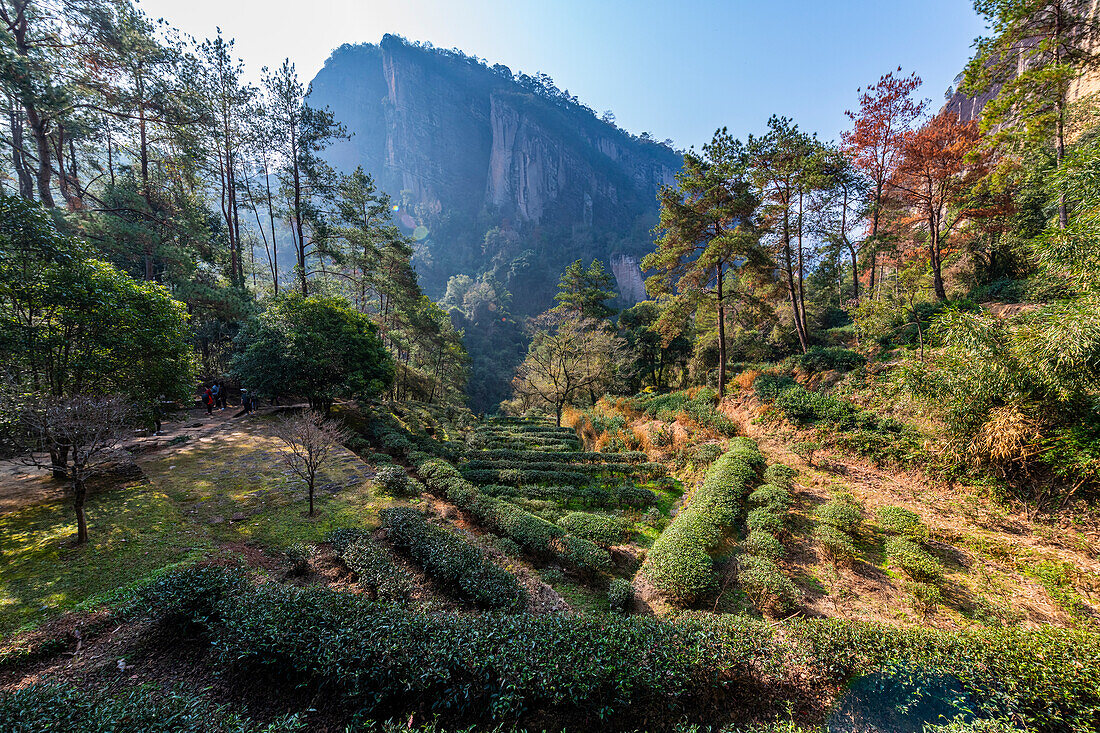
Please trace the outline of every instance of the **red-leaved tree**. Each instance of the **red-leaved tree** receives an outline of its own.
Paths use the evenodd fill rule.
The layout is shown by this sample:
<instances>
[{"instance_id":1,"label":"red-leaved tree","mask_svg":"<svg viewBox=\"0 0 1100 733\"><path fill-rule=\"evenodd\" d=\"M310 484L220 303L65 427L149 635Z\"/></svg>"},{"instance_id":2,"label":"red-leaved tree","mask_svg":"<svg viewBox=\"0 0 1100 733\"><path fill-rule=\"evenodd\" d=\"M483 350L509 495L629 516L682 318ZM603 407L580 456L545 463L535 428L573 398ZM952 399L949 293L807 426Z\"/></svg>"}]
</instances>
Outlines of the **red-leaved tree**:
<instances>
[{"instance_id":1,"label":"red-leaved tree","mask_svg":"<svg viewBox=\"0 0 1100 733\"><path fill-rule=\"evenodd\" d=\"M873 291L875 284L875 267L881 234L882 216L889 194L891 182L901 161L903 148L907 137L926 107L926 101L914 99L914 94L923 81L915 74L900 76L900 68L881 77L877 83L859 90L859 110L845 112L852 122L852 128L842 133L842 149L858 172L869 180L865 209L869 229L868 236L861 245L861 250L869 250L871 261L869 288Z\"/></svg>"},{"instance_id":2,"label":"red-leaved tree","mask_svg":"<svg viewBox=\"0 0 1100 733\"><path fill-rule=\"evenodd\" d=\"M934 117L906 139L901 160L893 180L893 185L902 202L912 214L906 221L927 232L929 254L936 296L941 299L947 298L942 275L942 248L947 237L973 208L967 197L975 182L985 175L987 160L978 148L981 137L976 121L962 122L954 112L944 112Z\"/></svg>"}]
</instances>

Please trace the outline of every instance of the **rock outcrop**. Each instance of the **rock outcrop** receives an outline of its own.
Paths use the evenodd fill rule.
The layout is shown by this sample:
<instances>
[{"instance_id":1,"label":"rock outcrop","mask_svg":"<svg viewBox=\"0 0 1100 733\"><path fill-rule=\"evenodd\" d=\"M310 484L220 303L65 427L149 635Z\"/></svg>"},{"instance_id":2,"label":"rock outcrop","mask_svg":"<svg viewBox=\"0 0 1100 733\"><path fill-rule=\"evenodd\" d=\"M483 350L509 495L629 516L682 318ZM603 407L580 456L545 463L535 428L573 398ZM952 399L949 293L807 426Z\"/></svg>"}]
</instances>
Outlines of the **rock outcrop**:
<instances>
[{"instance_id":1,"label":"rock outcrop","mask_svg":"<svg viewBox=\"0 0 1100 733\"><path fill-rule=\"evenodd\" d=\"M574 99L535 78L513 74L504 66L491 67L461 54L414 45L390 35L377 45L345 45L334 51L312 83L311 104L328 106L354 136L334 144L326 154L336 167L346 171L362 165L401 206L398 220L405 228L430 232L419 245L416 264L428 292L438 298L449 277L462 272L472 275L491 270L505 280L518 270L512 261L522 253L527 280L510 282L519 311L533 312L548 303L561 270L570 260L600 258L609 266L616 255L638 259L652 248L650 229L656 220L658 190L672 180L681 163L680 153L645 137L637 138L600 119ZM491 252L491 242L519 240L521 252ZM640 276L621 294L625 304L645 295L636 286ZM515 237L485 237L493 227L514 233Z\"/></svg>"}]
</instances>

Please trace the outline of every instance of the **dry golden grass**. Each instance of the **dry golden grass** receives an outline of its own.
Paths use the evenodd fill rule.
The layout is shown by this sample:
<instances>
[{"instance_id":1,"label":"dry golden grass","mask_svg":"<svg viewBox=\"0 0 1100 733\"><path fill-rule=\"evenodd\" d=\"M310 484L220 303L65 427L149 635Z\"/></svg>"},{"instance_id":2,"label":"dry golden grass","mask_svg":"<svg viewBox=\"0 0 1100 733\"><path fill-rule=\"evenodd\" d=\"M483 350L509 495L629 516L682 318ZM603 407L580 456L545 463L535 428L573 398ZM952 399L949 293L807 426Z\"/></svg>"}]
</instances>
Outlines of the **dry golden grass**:
<instances>
[{"instance_id":1,"label":"dry golden grass","mask_svg":"<svg viewBox=\"0 0 1100 733\"><path fill-rule=\"evenodd\" d=\"M754 382L763 373L758 370L753 369L749 369L740 373L734 380L742 392L750 390Z\"/></svg>"},{"instance_id":2,"label":"dry golden grass","mask_svg":"<svg viewBox=\"0 0 1100 733\"><path fill-rule=\"evenodd\" d=\"M970 443L969 448L972 455L980 459L1000 463L1017 463L1025 461L1036 453L1042 438L1040 424L1014 404L991 410L988 420L984 423Z\"/></svg>"}]
</instances>

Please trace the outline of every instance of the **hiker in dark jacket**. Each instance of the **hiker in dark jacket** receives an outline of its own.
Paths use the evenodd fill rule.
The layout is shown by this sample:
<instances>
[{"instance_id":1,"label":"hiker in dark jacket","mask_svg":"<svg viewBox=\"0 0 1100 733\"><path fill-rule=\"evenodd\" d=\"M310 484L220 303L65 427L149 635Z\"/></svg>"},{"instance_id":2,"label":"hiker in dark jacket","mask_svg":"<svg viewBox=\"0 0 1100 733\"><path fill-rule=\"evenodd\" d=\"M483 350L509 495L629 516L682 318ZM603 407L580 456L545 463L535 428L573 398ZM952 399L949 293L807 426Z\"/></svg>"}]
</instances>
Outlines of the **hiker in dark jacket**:
<instances>
[{"instance_id":1,"label":"hiker in dark jacket","mask_svg":"<svg viewBox=\"0 0 1100 733\"><path fill-rule=\"evenodd\" d=\"M246 389L242 388L241 393L242 409L233 417L241 417L251 413L254 408L254 400L250 392Z\"/></svg>"}]
</instances>

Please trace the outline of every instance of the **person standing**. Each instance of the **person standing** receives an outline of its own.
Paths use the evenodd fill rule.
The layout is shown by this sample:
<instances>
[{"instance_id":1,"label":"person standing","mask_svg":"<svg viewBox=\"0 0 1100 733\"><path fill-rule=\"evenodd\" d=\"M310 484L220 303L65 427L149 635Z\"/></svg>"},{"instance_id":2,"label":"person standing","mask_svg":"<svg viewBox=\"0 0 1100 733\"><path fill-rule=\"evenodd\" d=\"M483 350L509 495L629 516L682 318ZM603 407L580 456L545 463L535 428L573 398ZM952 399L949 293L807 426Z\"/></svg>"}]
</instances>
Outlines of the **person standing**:
<instances>
[{"instance_id":1,"label":"person standing","mask_svg":"<svg viewBox=\"0 0 1100 733\"><path fill-rule=\"evenodd\" d=\"M221 402L221 388L219 383L215 381L210 387L212 398L214 408L220 408Z\"/></svg>"},{"instance_id":2,"label":"person standing","mask_svg":"<svg viewBox=\"0 0 1100 733\"><path fill-rule=\"evenodd\" d=\"M203 405L205 405L208 417L212 415L214 400L213 393L211 387L205 387L202 396Z\"/></svg>"}]
</instances>

